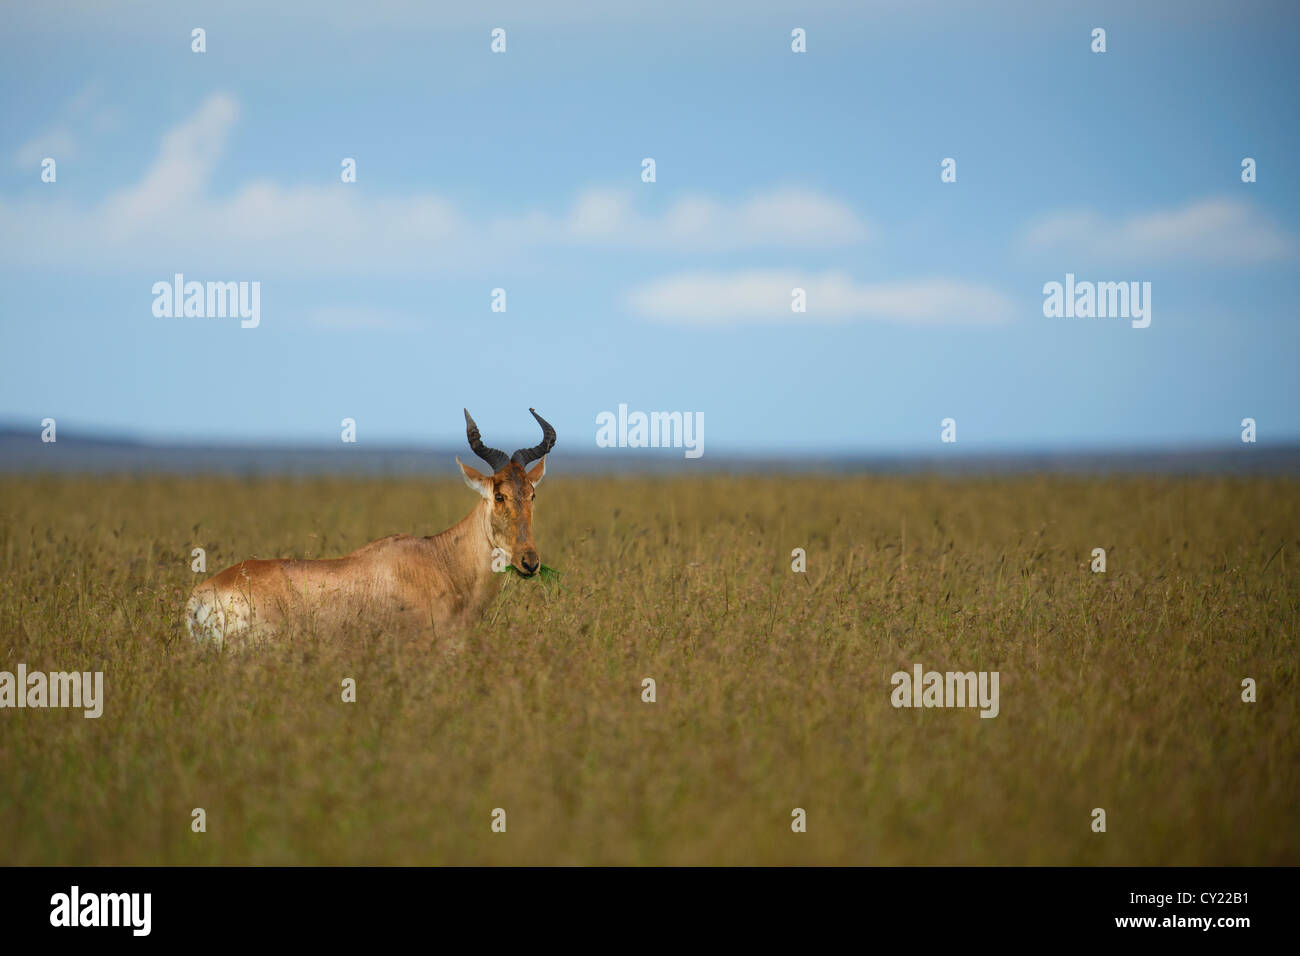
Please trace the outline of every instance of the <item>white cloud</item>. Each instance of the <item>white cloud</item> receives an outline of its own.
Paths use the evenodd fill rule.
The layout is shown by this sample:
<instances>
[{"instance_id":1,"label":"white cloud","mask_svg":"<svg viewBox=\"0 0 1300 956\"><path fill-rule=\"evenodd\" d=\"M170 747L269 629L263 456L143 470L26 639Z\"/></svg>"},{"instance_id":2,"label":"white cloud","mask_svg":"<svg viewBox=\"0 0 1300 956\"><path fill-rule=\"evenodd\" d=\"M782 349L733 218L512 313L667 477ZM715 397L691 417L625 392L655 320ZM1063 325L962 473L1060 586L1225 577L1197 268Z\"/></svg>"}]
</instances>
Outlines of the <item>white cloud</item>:
<instances>
[{"instance_id":1,"label":"white cloud","mask_svg":"<svg viewBox=\"0 0 1300 956\"><path fill-rule=\"evenodd\" d=\"M103 216L104 222L120 235L129 237L140 230L152 227L172 210L188 211L202 199L201 193L209 181L218 156L238 115L238 107L234 100L224 95L214 95L205 101L197 113L164 136L160 152L140 182L113 195L105 206Z\"/></svg>"},{"instance_id":2,"label":"white cloud","mask_svg":"<svg viewBox=\"0 0 1300 956\"><path fill-rule=\"evenodd\" d=\"M810 190L787 188L729 205L704 196L687 196L676 201L657 217L636 210L632 192L593 188L582 193L565 216L558 218L538 216L500 224L508 233L541 241L563 241L571 243L611 243L636 248L724 251L769 246L836 246L863 242L874 236L874 229L843 204Z\"/></svg>"},{"instance_id":3,"label":"white cloud","mask_svg":"<svg viewBox=\"0 0 1300 956\"><path fill-rule=\"evenodd\" d=\"M76 140L68 129L62 126L55 126L41 132L19 146L13 154L13 162L16 167L36 169L45 158L53 158L57 162L70 159L76 155L77 149Z\"/></svg>"},{"instance_id":4,"label":"white cloud","mask_svg":"<svg viewBox=\"0 0 1300 956\"><path fill-rule=\"evenodd\" d=\"M664 278L639 287L628 296L628 304L635 313L657 321L692 325L724 325L746 323L784 323L807 324L836 323L858 320L883 320L924 325L989 324L1004 322L1012 316L1013 305L997 291L983 285L949 278L928 278L863 284L840 272L804 273L793 271L751 270L727 273L691 273ZM806 290L807 312L792 312L792 289Z\"/></svg>"},{"instance_id":5,"label":"white cloud","mask_svg":"<svg viewBox=\"0 0 1300 956\"><path fill-rule=\"evenodd\" d=\"M1300 250L1296 237L1285 232L1252 204L1243 199L1222 197L1197 200L1176 208L1109 220L1092 211L1059 212L1030 225L1023 232L1020 245L1027 250L1077 255L1088 260L1110 262L1225 262L1248 263L1294 258Z\"/></svg>"},{"instance_id":6,"label":"white cloud","mask_svg":"<svg viewBox=\"0 0 1300 956\"><path fill-rule=\"evenodd\" d=\"M322 328L341 330L378 330L401 331L418 328L421 323L410 313L364 305L337 305L317 308L307 313L305 318L308 324Z\"/></svg>"},{"instance_id":7,"label":"white cloud","mask_svg":"<svg viewBox=\"0 0 1300 956\"><path fill-rule=\"evenodd\" d=\"M679 200L657 215L640 211L632 197L644 191L589 190L580 194L567 212L557 217L540 211L493 218L461 212L452 201L431 192L377 198L368 188L340 183L290 187L263 180L248 182L227 196L213 196L208 187L239 116L239 105L228 95L216 94L163 137L160 150L139 181L112 194L96 207L76 208L45 199L0 206L0 261L13 265L61 264L104 268L123 267L239 270L244 273L393 275L498 271L528 255L558 245L679 251L839 245L864 241L872 232L848 207L814 191L789 188L730 204L698 196Z\"/></svg>"},{"instance_id":8,"label":"white cloud","mask_svg":"<svg viewBox=\"0 0 1300 956\"><path fill-rule=\"evenodd\" d=\"M73 130L99 132L111 127L117 116L112 110L100 105L103 94L102 84L96 80L84 85L66 101L51 124L18 146L11 157L16 167L29 168L38 166L48 156L62 162L79 154L79 141Z\"/></svg>"}]
</instances>

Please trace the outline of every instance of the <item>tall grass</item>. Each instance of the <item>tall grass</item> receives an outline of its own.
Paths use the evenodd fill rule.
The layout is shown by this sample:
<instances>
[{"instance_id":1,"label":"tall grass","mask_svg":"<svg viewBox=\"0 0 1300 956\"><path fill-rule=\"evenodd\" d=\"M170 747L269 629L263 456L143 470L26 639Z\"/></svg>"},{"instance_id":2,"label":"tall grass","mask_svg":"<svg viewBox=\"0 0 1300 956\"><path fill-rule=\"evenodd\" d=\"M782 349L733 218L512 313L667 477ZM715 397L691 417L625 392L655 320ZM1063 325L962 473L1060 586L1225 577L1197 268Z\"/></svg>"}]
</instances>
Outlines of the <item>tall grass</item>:
<instances>
[{"instance_id":1,"label":"tall grass","mask_svg":"<svg viewBox=\"0 0 1300 956\"><path fill-rule=\"evenodd\" d=\"M389 533L433 534L463 516L474 502L459 483L404 480L0 479L0 670L103 670L107 700L100 720L61 710L0 710L0 864L370 863L1293 864L1300 862L1300 709L1296 682L1300 484L1286 480L825 478L571 479L553 474L539 489L535 533L542 559L563 574L553 582L508 579L500 601L477 626L427 648L372 629L340 635L301 633L243 655L192 646L180 623L194 546L206 548L209 574L246 556L336 556ZM892 708L890 674L920 664L932 670L999 670L1001 715L981 720L975 710ZM1106 548L1107 573L1089 571L1092 548ZM1241 702L1244 677L1258 681L1258 703ZM790 571L794 547L807 549L807 573ZM794 807L807 810L807 833L790 832ZM357 703L341 702L343 678L357 680ZM191 832L191 810L206 810L207 832ZM491 812L507 811L507 833L491 832ZM1094 807L1107 811L1105 834L1090 829ZM657 702L641 701L645 677L656 680Z\"/></svg>"}]
</instances>

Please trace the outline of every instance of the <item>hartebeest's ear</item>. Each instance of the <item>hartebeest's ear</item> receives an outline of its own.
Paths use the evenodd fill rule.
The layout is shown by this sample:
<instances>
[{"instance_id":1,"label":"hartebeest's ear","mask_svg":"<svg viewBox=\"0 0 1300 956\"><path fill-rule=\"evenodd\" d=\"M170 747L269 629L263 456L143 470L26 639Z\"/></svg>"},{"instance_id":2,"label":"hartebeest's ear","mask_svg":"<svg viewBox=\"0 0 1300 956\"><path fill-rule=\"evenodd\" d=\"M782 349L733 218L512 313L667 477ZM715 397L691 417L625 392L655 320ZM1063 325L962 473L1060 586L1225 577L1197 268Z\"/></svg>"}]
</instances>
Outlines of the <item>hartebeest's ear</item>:
<instances>
[{"instance_id":1,"label":"hartebeest's ear","mask_svg":"<svg viewBox=\"0 0 1300 956\"><path fill-rule=\"evenodd\" d=\"M526 472L526 476L534 487L539 484L545 474L546 468L546 457L544 456L530 469Z\"/></svg>"},{"instance_id":2,"label":"hartebeest's ear","mask_svg":"<svg viewBox=\"0 0 1300 956\"><path fill-rule=\"evenodd\" d=\"M491 499L493 492L493 486L491 480L472 467L464 464L457 455L456 460L466 485L477 492L485 499Z\"/></svg>"}]
</instances>

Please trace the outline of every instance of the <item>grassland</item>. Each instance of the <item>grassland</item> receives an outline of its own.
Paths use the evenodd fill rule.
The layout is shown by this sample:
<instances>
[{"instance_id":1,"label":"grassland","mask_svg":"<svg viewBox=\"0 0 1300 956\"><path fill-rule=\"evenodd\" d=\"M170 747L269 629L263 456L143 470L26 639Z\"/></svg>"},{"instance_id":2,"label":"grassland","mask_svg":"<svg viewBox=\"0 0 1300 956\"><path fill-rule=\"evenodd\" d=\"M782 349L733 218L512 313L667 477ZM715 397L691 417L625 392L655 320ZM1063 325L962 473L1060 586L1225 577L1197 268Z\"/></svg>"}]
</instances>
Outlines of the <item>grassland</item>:
<instances>
[{"instance_id":1,"label":"grassland","mask_svg":"<svg viewBox=\"0 0 1300 956\"><path fill-rule=\"evenodd\" d=\"M562 587L513 579L483 623L430 652L377 633L303 635L243 655L193 647L180 624L193 547L206 547L210 574L244 556L336 556L390 532L435 533L463 516L474 502L459 482L0 478L0 670L103 670L107 702L98 721L64 710L0 710L0 864L580 864L1300 864L1300 725L1296 639L1300 601L1300 483L1280 480L1160 479L566 479L558 462L538 494L536 536L543 560L563 572ZM889 675L919 663L927 669L1000 671L1000 716L981 720L974 710L892 708ZM1088 570L1094 546L1107 549L1107 573ZM1258 703L1241 702L1242 678L1258 681ZM792 548L807 549L807 573L791 573ZM791 833L793 807L807 810L808 832ZM341 702L342 678L357 680L357 703ZM1107 810L1107 833L1091 832L1092 808ZM208 832L191 832L192 808L205 808ZM491 833L490 813L507 810L507 833ZM641 701L643 677L657 681L657 702Z\"/></svg>"}]
</instances>

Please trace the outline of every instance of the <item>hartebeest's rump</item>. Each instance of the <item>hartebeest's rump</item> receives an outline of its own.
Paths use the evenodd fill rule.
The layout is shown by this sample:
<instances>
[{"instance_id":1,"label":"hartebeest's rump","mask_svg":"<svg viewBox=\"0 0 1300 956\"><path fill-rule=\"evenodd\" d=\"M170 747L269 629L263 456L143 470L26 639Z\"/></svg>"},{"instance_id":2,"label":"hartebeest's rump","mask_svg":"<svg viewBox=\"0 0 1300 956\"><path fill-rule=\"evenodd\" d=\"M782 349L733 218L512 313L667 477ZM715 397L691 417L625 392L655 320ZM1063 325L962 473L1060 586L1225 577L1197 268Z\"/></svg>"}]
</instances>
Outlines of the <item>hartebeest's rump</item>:
<instances>
[{"instance_id":1,"label":"hartebeest's rump","mask_svg":"<svg viewBox=\"0 0 1300 956\"><path fill-rule=\"evenodd\" d=\"M314 626L332 630L352 624L379 621L426 632L446 624L476 618L501 588L503 575L493 571L493 552L500 547L520 574L529 577L541 566L532 535L533 492L545 473L545 458L556 442L555 430L530 408L544 432L542 444L519 450L512 455L483 445L478 428L466 409L467 435L471 449L493 468L487 476L456 459L466 483L481 495L481 501L461 522L439 534L423 538L399 534L377 540L341 558L318 560L246 560L195 586L187 606L187 625L192 636L220 644L270 636L291 618L303 618Z\"/></svg>"}]
</instances>

